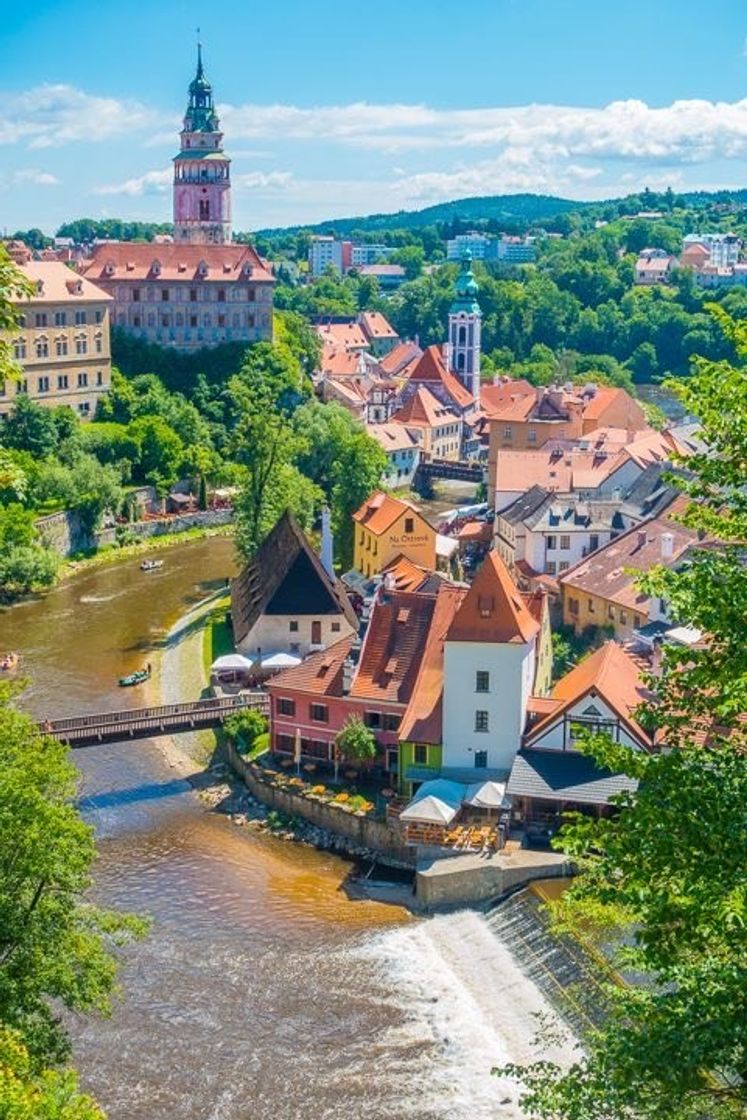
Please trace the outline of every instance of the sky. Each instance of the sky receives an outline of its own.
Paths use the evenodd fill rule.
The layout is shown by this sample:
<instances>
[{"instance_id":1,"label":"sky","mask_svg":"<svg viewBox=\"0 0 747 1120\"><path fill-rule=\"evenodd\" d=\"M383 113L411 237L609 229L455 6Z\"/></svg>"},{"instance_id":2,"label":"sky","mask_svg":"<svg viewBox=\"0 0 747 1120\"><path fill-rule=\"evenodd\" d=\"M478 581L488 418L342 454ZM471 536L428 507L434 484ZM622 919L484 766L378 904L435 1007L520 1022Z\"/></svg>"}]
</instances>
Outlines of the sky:
<instances>
[{"instance_id":1,"label":"sky","mask_svg":"<svg viewBox=\"0 0 747 1120\"><path fill-rule=\"evenodd\" d=\"M612 198L641 189L747 187L747 0L434 0L227 0L209 5L195 0L34 0L0 0L0 231L38 227L52 233L65 220L86 216L168 221L171 217L171 167L195 63L198 27L232 166L234 228L244 230L422 207L460 197L530 191L584 199Z\"/></svg>"}]
</instances>

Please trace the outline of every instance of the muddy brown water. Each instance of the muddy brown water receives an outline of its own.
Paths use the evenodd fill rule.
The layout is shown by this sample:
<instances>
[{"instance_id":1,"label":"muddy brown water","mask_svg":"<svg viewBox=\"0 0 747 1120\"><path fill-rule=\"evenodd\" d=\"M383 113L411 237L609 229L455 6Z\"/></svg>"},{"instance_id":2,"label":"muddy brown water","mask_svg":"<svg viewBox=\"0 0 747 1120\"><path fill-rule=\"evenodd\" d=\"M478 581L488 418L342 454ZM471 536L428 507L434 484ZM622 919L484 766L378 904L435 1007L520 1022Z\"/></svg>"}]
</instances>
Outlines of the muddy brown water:
<instances>
[{"instance_id":1,"label":"muddy brown water","mask_svg":"<svg viewBox=\"0 0 747 1120\"><path fill-rule=\"evenodd\" d=\"M456 914L418 922L398 908L348 899L342 885L350 867L339 859L238 828L205 808L188 783L177 777L154 742L146 741L84 749L73 756L81 772L81 805L99 838L94 895L104 903L151 915L150 936L125 952L121 976L123 993L110 1020L73 1020L74 1053L85 1087L99 1099L111 1120L339 1120L352 1115L380 1120L478 1120L519 1116L514 1090L489 1076L492 1064L532 1056L533 1014L546 1009L537 991L479 914ZM218 589L233 570L232 543L215 537L165 550L163 571L145 576L135 560L84 572L43 598L0 613L0 649L18 649L32 682L23 702L38 717L111 709L141 700L116 688L116 679L153 657L177 618Z\"/></svg>"}]
</instances>

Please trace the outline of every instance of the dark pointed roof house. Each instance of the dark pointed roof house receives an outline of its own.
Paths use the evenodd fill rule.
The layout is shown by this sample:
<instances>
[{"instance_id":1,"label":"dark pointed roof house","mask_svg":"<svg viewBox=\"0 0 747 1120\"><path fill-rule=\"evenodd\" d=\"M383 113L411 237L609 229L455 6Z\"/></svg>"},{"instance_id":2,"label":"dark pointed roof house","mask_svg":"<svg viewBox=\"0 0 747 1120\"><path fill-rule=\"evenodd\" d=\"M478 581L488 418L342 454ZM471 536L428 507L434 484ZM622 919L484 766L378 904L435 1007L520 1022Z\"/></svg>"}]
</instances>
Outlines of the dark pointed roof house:
<instances>
[{"instance_id":1,"label":"dark pointed roof house","mask_svg":"<svg viewBox=\"0 0 747 1120\"><path fill-rule=\"evenodd\" d=\"M248 656L266 655L276 652L296 653L302 655L325 648L357 630L358 620L342 585L333 573L328 572L290 511L286 511L279 519L254 556L231 585L231 613L236 648Z\"/></svg>"}]
</instances>

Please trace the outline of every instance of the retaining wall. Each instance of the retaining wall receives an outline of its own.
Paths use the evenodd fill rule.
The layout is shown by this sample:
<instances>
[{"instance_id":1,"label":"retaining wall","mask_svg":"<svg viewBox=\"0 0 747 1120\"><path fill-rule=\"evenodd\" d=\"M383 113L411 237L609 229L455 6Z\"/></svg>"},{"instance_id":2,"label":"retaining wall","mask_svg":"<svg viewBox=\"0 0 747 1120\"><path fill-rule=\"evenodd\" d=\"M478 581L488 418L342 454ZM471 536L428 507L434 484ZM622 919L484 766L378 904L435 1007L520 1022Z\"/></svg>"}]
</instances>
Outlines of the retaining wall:
<instances>
[{"instance_id":1,"label":"retaining wall","mask_svg":"<svg viewBox=\"0 0 747 1120\"><path fill-rule=\"evenodd\" d=\"M426 911L441 910L494 901L517 888L537 879L568 877L573 873L572 863L561 854L523 849L508 855L499 852L488 858L475 854L443 858L421 855L418 860L416 878L416 897L419 907Z\"/></svg>"},{"instance_id":2,"label":"retaining wall","mask_svg":"<svg viewBox=\"0 0 747 1120\"><path fill-rule=\"evenodd\" d=\"M105 527L92 535L85 531L79 515L74 511L64 511L36 519L36 527L46 544L60 555L66 557L103 546L116 544L117 526ZM127 532L136 540L144 540L152 537L176 533L196 527L204 528L221 526L233 522L234 515L231 509L198 511L143 521L132 522L126 525Z\"/></svg>"},{"instance_id":3,"label":"retaining wall","mask_svg":"<svg viewBox=\"0 0 747 1120\"><path fill-rule=\"evenodd\" d=\"M363 816L357 816L323 802L310 799L292 791L275 787L261 780L258 767L242 758L229 740L227 744L227 758L230 766L242 779L254 797L263 804L275 809L286 816L299 817L320 828L345 838L350 842L351 848L366 848L375 852L382 863L387 863L393 866L411 868L415 867L415 850L401 844L399 832L383 822Z\"/></svg>"}]
</instances>

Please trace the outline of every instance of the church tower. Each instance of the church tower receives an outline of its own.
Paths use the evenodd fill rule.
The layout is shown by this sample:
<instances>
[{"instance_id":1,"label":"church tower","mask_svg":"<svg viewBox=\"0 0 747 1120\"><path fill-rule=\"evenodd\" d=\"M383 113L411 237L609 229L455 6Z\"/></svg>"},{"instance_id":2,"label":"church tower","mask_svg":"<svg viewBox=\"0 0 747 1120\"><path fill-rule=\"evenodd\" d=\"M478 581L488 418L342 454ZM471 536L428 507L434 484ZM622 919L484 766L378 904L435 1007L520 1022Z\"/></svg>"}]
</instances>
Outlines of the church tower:
<instances>
[{"instance_id":1,"label":"church tower","mask_svg":"<svg viewBox=\"0 0 747 1120\"><path fill-rule=\"evenodd\" d=\"M455 298L450 308L448 320L450 365L452 371L479 402L480 391L481 312L477 297L479 290L471 265L471 254L468 249L462 257L461 269L456 282Z\"/></svg>"},{"instance_id":2,"label":"church tower","mask_svg":"<svg viewBox=\"0 0 747 1120\"><path fill-rule=\"evenodd\" d=\"M213 103L212 87L204 75L200 43L198 46L197 73L189 87L189 101L181 133L181 150L174 160L173 208L174 212L174 243L209 244L223 244L231 241L230 161L223 151L222 145L223 137Z\"/></svg>"}]
</instances>

